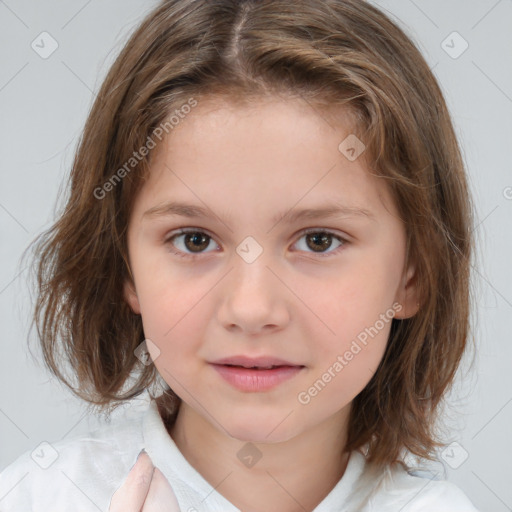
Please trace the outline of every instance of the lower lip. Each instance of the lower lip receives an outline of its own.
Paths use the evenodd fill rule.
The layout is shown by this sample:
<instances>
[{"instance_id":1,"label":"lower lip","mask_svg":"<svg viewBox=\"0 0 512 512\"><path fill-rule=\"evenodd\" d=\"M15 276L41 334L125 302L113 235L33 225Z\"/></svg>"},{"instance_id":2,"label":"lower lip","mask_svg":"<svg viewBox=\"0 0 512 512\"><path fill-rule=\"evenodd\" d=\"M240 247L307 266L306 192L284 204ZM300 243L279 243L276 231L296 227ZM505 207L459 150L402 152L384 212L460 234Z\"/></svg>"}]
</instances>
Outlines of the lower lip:
<instances>
[{"instance_id":1,"label":"lower lip","mask_svg":"<svg viewBox=\"0 0 512 512\"><path fill-rule=\"evenodd\" d=\"M302 370L303 366L281 366L273 369L263 370L250 369L241 367L231 366L216 364L211 364L226 381L236 388L242 391L253 392L259 392L268 390L289 379L296 375Z\"/></svg>"}]
</instances>

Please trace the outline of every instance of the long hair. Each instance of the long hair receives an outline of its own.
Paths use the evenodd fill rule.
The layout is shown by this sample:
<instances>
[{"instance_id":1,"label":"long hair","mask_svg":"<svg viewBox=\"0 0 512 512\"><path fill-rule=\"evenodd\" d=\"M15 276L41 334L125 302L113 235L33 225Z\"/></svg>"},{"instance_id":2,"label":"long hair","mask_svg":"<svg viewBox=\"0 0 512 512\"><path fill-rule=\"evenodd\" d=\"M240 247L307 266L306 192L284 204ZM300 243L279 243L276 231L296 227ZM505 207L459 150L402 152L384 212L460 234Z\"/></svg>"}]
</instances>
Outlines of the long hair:
<instances>
[{"instance_id":1,"label":"long hair","mask_svg":"<svg viewBox=\"0 0 512 512\"><path fill-rule=\"evenodd\" d=\"M381 11L362 0L175 0L162 2L141 22L108 72L91 109L72 165L67 203L51 228L37 237L35 268L38 290L34 316L46 366L76 394L102 410L135 397L155 383L159 377L154 365L143 366L133 353L144 338L141 317L133 313L123 297L123 282L131 278L126 239L128 220L134 199L147 176L163 131L172 136L173 126L203 98L217 94L235 102L270 95L301 98L335 122L341 110L352 113L353 131L365 144L368 169L388 183L407 233L407 260L415 265L420 301L419 313L408 319L393 319L385 354L373 378L353 401L349 425L347 451L368 445L367 458L379 466L400 460L403 449L428 459L439 444L434 429L441 400L452 383L469 338L471 233L472 209L462 158L447 106L434 75L411 39ZM159 402L164 417L175 416L180 400L168 387Z\"/></svg>"}]
</instances>

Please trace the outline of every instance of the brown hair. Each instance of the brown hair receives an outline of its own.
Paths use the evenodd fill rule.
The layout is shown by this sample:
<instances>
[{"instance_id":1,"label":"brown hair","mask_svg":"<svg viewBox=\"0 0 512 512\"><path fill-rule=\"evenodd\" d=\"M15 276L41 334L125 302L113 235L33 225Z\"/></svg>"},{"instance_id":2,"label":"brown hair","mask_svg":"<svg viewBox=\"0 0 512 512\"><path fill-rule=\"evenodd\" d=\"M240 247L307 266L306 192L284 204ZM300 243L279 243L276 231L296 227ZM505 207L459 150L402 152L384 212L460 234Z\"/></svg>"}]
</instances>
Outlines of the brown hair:
<instances>
[{"instance_id":1,"label":"brown hair","mask_svg":"<svg viewBox=\"0 0 512 512\"><path fill-rule=\"evenodd\" d=\"M54 225L36 239L38 295L34 315L46 365L75 393L102 411L140 394L159 379L154 365L143 366L133 353L144 338L141 317L133 313L123 298L123 283L131 277L127 251L126 234L131 205L148 172L154 151L132 161L135 151L145 146L167 119L203 97L217 95L240 101L272 94L301 98L333 120L342 107L354 115L353 131L366 145L365 159L370 170L389 184L408 235L408 261L414 262L421 303L419 312L409 319L393 320L386 352L374 377L352 403L347 451L368 445L367 458L379 466L399 462L403 448L429 460L434 447L440 446L434 430L441 401L453 380L468 340L472 209L461 155L447 107L437 82L421 54L406 34L378 9L361 0L300 1L296 0L165 0L146 17L125 46L106 77L90 111L70 175L70 197ZM176 414L179 398L168 387L159 405L169 418ZM68 364L72 375L64 375Z\"/></svg>"}]
</instances>

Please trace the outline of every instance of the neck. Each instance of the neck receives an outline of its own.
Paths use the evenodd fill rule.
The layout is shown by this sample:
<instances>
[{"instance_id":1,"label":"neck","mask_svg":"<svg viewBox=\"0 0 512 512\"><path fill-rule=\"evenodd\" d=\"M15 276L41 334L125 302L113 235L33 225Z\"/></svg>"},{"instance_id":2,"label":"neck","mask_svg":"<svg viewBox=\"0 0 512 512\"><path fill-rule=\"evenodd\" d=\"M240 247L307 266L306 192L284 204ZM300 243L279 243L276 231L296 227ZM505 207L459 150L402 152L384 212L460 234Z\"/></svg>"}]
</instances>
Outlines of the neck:
<instances>
[{"instance_id":1,"label":"neck","mask_svg":"<svg viewBox=\"0 0 512 512\"><path fill-rule=\"evenodd\" d=\"M349 408L342 409L337 414L292 438L282 442L264 443L251 443L231 437L208 421L182 402L175 423L167 427L170 435L185 458L216 490L235 506L243 512L265 512L275 510L282 512L301 512L314 509L329 493L344 474L350 453L344 452Z\"/></svg>"}]
</instances>

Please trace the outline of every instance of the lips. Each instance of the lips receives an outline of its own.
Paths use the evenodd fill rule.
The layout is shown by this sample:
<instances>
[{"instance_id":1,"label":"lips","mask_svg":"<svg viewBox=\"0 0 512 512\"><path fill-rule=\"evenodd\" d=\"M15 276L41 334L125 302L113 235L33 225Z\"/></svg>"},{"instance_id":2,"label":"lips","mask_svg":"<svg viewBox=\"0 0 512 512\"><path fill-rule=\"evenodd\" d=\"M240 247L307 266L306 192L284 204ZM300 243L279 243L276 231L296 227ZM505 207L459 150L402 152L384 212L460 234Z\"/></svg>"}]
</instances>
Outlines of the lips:
<instances>
[{"instance_id":1,"label":"lips","mask_svg":"<svg viewBox=\"0 0 512 512\"><path fill-rule=\"evenodd\" d=\"M304 369L304 365L298 365L292 362L269 356L254 357L242 356L234 356L232 357L220 359L210 363L212 368L216 371L218 375L233 387L239 391L246 393L254 393L269 392L274 388L302 373Z\"/></svg>"},{"instance_id":2,"label":"lips","mask_svg":"<svg viewBox=\"0 0 512 512\"><path fill-rule=\"evenodd\" d=\"M241 355L220 359L211 362L213 364L246 368L261 369L270 369L278 367L300 367L304 366L295 363L271 356L250 357Z\"/></svg>"}]
</instances>

